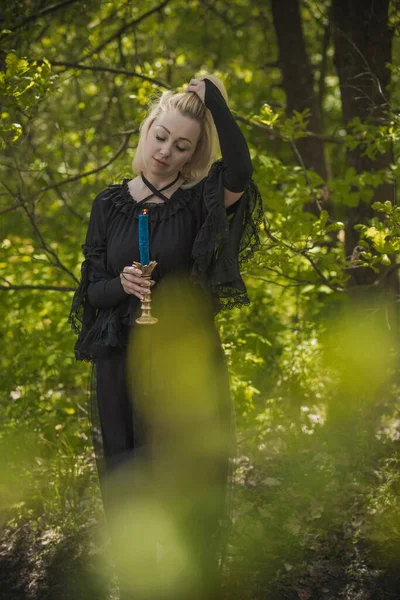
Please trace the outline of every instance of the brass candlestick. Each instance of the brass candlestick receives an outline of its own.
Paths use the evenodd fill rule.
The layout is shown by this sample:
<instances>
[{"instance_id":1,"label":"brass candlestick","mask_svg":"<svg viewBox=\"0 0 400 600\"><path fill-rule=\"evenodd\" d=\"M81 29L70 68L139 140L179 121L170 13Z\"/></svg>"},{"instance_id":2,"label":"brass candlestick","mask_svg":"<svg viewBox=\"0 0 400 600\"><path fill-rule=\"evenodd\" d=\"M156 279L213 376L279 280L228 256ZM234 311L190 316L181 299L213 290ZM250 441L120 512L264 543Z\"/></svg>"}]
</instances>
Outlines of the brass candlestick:
<instances>
[{"instance_id":1,"label":"brass candlestick","mask_svg":"<svg viewBox=\"0 0 400 600\"><path fill-rule=\"evenodd\" d=\"M136 319L135 322L142 325L147 325L154 324L158 322L158 318L151 316L151 293L149 294L143 294L144 298L141 302L141 308L142 312L141 316ZM157 261L152 261L147 265L143 265L139 262L134 261L131 265L137 268L142 272L142 277L147 280L150 280L153 271L157 264Z\"/></svg>"}]
</instances>

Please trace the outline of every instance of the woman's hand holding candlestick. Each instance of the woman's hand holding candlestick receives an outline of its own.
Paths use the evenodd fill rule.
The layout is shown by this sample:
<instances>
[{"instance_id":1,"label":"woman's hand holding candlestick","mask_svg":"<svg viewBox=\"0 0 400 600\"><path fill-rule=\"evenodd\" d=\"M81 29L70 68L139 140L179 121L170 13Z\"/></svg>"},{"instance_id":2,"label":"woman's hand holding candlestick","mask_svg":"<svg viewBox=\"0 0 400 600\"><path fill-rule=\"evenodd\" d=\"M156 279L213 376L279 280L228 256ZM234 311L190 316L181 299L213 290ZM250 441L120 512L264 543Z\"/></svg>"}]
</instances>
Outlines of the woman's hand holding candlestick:
<instances>
[{"instance_id":1,"label":"woman's hand holding candlestick","mask_svg":"<svg viewBox=\"0 0 400 600\"><path fill-rule=\"evenodd\" d=\"M144 300L144 294L151 294L151 287L156 283L152 280L144 279L140 270L134 267L130 266L126 266L120 274L121 283L123 288L126 293L136 295L140 300Z\"/></svg>"}]
</instances>

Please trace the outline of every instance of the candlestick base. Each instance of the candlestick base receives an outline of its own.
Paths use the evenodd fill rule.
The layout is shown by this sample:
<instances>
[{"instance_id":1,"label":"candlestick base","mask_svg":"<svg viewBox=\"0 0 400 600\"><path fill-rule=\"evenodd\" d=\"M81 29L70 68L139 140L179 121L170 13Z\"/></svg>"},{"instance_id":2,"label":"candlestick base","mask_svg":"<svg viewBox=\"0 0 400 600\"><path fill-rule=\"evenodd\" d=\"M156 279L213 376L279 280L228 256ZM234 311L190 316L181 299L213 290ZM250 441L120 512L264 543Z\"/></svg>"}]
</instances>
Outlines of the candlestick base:
<instances>
[{"instance_id":1,"label":"candlestick base","mask_svg":"<svg viewBox=\"0 0 400 600\"><path fill-rule=\"evenodd\" d=\"M149 325L156 324L159 320L151 315L151 293L149 294L144 294L144 300L141 301L141 308L142 312L141 316L134 320L136 323L142 325ZM152 261L147 265L143 265L139 262L135 261L131 264L140 270L144 279L150 280L153 271L157 264L157 261Z\"/></svg>"}]
</instances>

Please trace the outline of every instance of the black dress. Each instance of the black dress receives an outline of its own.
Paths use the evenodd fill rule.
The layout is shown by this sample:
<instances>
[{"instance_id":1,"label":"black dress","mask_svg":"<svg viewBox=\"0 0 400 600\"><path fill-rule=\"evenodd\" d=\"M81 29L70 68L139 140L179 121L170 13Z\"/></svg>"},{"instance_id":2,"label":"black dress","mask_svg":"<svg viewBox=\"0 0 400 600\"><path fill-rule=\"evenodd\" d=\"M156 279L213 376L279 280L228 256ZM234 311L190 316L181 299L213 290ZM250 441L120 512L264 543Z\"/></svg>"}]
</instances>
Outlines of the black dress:
<instances>
[{"instance_id":1,"label":"black dress","mask_svg":"<svg viewBox=\"0 0 400 600\"><path fill-rule=\"evenodd\" d=\"M209 575L212 561L221 563L223 552L223 531L227 521L226 491L229 487L233 449L233 419L227 370L219 336L212 317L220 310L250 303L240 272L241 263L252 256L259 245L258 229L263 217L262 201L256 185L252 179L239 201L225 210L223 198L223 160L213 163L208 176L189 189L178 188L165 203L146 203L150 216L150 257L158 263L153 273L152 313L160 319L156 326L139 326L134 321L140 313L140 300L123 290L119 275L125 266L139 260L138 217L145 205L132 199L126 179L120 184L110 186L96 197L93 204L85 243L81 282L74 296L70 316L71 327L79 334L75 347L76 359L92 361L90 407L91 422L105 509L115 500L114 487L106 481L108 476L136 463L157 456L158 462L175 460L175 495L189 497L192 508L184 517L193 524L190 543L202 562L205 556ZM207 508L197 486L189 495L185 492L194 480L208 479L220 484L218 494ZM216 438L223 441L216 445L216 453L200 456L197 450L215 425ZM186 413L176 407L189 406L193 407ZM197 511L202 513L202 518L192 518ZM134 487L129 487L127 494L135 494ZM202 595L212 598L210 589ZM154 447L162 448L158 454L154 452ZM181 443L181 451L174 452ZM126 482L126 472L121 481ZM176 590L171 595L178 598Z\"/></svg>"}]
</instances>

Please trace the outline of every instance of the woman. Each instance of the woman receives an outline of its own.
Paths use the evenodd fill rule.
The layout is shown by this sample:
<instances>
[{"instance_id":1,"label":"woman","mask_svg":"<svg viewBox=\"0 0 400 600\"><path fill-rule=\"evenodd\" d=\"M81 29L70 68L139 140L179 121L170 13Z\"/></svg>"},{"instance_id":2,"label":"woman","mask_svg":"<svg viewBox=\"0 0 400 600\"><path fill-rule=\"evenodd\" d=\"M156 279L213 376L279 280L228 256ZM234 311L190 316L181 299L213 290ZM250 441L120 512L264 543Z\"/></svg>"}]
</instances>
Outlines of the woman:
<instances>
[{"instance_id":1,"label":"woman","mask_svg":"<svg viewBox=\"0 0 400 600\"><path fill-rule=\"evenodd\" d=\"M163 507L168 506L168 498L188 497L184 511L174 511L174 527L187 527L185 537L199 575L196 594L191 576L183 577L175 590L165 591L160 597L211 598L216 588L212 569L223 553L222 532L226 507L222 499L228 483L232 456L232 418L228 379L223 353L213 317L219 310L250 303L238 266L260 245L257 230L263 215L260 195L252 178L252 167L246 140L227 106L225 87L216 76L191 79L184 93L164 92L142 123L133 168L137 175L134 179L110 186L96 197L93 203L85 244L81 283L74 296L70 317L71 325L79 335L75 348L76 359L92 361L91 414L95 446L102 459L98 464L106 515L109 519L125 488L125 497L138 496L151 478L154 492L163 486L153 473L172 473L174 493L163 494ZM150 223L150 259L158 262L150 282L145 281L132 261L139 261L138 218L144 207L148 210ZM151 293L153 314L159 318L158 325L140 326L134 321L140 313L140 301ZM126 597L157 597L158 592L139 588L121 572ZM202 438L211 430L222 443L198 456ZM152 478L139 476L139 466L151 463ZM186 494L194 469L201 485ZM205 481L214 492L199 500ZM215 162L217 134L223 159ZM200 353L188 361L196 366L195 370L186 368L191 350ZM170 348L183 353L177 363ZM182 406L191 407L182 418ZM192 333L196 330L206 343Z\"/></svg>"}]
</instances>

